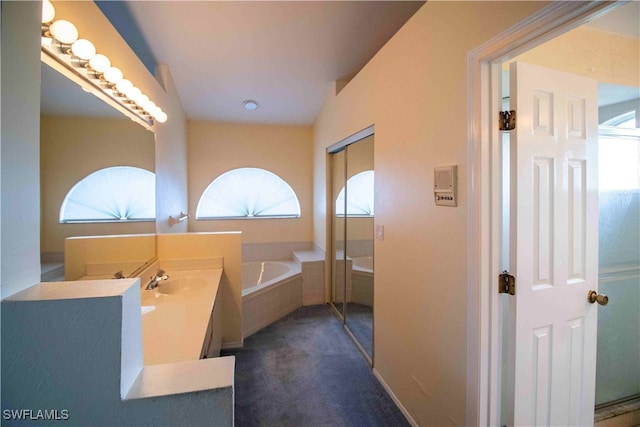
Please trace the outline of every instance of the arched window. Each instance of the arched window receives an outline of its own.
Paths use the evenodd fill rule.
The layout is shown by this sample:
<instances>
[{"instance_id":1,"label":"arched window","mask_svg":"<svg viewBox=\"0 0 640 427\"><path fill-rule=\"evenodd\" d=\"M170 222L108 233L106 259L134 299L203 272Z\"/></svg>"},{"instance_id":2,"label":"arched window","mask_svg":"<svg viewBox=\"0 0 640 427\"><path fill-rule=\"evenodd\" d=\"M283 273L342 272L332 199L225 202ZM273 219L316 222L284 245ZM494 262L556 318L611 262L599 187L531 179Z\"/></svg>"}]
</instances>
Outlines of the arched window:
<instances>
[{"instance_id":1,"label":"arched window","mask_svg":"<svg viewBox=\"0 0 640 427\"><path fill-rule=\"evenodd\" d=\"M219 176L207 187L199 201L196 212L196 220L217 219L232 219L278 217L286 218L300 217L300 206L294 190L282 179L273 173L263 169L255 168L239 168L227 172Z\"/></svg>"},{"instance_id":2,"label":"arched window","mask_svg":"<svg viewBox=\"0 0 640 427\"><path fill-rule=\"evenodd\" d=\"M359 173L348 179L346 183L346 188L348 188L348 196L346 206L347 216L374 216L374 170L368 170ZM339 216L344 216L345 206L345 188L343 187L339 193L336 202L336 214Z\"/></svg>"},{"instance_id":3,"label":"arched window","mask_svg":"<svg viewBox=\"0 0 640 427\"><path fill-rule=\"evenodd\" d=\"M71 188L64 199L60 212L60 223L93 222L155 221L155 174L141 168L125 166L118 166L102 169L88 175Z\"/></svg>"},{"instance_id":4,"label":"arched window","mask_svg":"<svg viewBox=\"0 0 640 427\"><path fill-rule=\"evenodd\" d=\"M625 128L634 129L638 128L636 121L636 110L632 110L612 118L601 124L604 126L612 126L621 128Z\"/></svg>"}]
</instances>

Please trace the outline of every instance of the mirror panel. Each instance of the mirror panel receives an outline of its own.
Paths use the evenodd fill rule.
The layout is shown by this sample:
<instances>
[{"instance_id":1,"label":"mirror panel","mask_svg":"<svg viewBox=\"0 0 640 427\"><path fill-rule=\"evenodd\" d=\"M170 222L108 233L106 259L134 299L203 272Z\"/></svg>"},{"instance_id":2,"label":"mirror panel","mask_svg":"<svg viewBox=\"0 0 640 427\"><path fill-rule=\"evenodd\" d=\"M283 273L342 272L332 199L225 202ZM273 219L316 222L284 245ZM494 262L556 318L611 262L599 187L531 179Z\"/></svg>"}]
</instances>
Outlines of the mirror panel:
<instances>
[{"instance_id":1,"label":"mirror panel","mask_svg":"<svg viewBox=\"0 0 640 427\"><path fill-rule=\"evenodd\" d=\"M142 234L155 233L155 221L135 222L60 223L60 210L67 193L81 180L96 171L115 166L131 166L155 172L155 135L131 120L42 62L40 170L41 168L41 255L43 264L63 262L65 239L69 237ZM96 197L105 197L104 190L96 189ZM118 201L119 193L108 196ZM129 264L126 270L132 270Z\"/></svg>"},{"instance_id":2,"label":"mirror panel","mask_svg":"<svg viewBox=\"0 0 640 427\"><path fill-rule=\"evenodd\" d=\"M332 203L331 220L332 240L331 244L332 252L331 302L339 313L341 318L344 318L346 283L346 257L344 249L345 237L345 221L343 216L336 214L339 212L344 212L346 205L346 200L342 200L339 206L337 196L344 186L346 167L346 150L341 151L330 155L331 163L331 185L332 189L331 194Z\"/></svg>"},{"instance_id":3,"label":"mirror panel","mask_svg":"<svg viewBox=\"0 0 640 427\"><path fill-rule=\"evenodd\" d=\"M374 168L374 135L368 137L346 147L347 166L346 179L346 196L348 208L346 219L346 243L345 247L347 258L347 295L346 324L371 360L373 351L373 287L374 271L373 267L374 253L374 234L373 199L373 179L366 179L368 173L371 178Z\"/></svg>"}]
</instances>

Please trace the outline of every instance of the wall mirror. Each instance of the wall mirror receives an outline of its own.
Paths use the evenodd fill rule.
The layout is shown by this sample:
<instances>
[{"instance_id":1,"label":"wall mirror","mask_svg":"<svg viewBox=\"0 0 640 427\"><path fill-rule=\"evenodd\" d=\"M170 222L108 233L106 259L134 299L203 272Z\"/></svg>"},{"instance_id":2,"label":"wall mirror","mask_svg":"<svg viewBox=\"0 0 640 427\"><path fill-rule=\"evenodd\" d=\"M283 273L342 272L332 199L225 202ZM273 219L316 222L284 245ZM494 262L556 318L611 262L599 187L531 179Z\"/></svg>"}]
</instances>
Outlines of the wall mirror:
<instances>
[{"instance_id":1,"label":"wall mirror","mask_svg":"<svg viewBox=\"0 0 640 427\"><path fill-rule=\"evenodd\" d=\"M43 280L55 280L60 277L53 272L46 279L44 271L53 265L59 267L64 261L65 238L80 236L146 234L155 232L155 138L153 133L130 119L46 64L41 61L41 113L40 136L41 210L41 260L43 268ZM140 266L149 259L139 259Z\"/></svg>"},{"instance_id":2,"label":"wall mirror","mask_svg":"<svg viewBox=\"0 0 640 427\"><path fill-rule=\"evenodd\" d=\"M339 144L329 151L331 170L331 228L332 232L331 251L332 255L331 278L331 301L334 309L359 348L371 363L373 359L374 263L374 142L373 129L369 130L343 145Z\"/></svg>"}]
</instances>

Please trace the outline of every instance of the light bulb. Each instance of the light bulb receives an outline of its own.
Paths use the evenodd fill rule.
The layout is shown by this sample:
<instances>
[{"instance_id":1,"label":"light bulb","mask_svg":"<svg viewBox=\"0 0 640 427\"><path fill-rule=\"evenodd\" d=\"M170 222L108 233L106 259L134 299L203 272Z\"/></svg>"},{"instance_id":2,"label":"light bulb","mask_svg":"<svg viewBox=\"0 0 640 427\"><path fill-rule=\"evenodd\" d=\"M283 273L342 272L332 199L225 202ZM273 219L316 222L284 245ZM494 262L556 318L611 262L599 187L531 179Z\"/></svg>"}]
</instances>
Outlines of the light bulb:
<instances>
[{"instance_id":1,"label":"light bulb","mask_svg":"<svg viewBox=\"0 0 640 427\"><path fill-rule=\"evenodd\" d=\"M138 97L135 102L141 107L144 108L143 106L151 100L145 95L143 94Z\"/></svg>"},{"instance_id":2,"label":"light bulb","mask_svg":"<svg viewBox=\"0 0 640 427\"><path fill-rule=\"evenodd\" d=\"M96 50L94 45L88 40L84 39L79 39L73 43L71 47L71 50L74 55L83 60L89 60L93 58L96 54Z\"/></svg>"},{"instance_id":3,"label":"light bulb","mask_svg":"<svg viewBox=\"0 0 640 427\"><path fill-rule=\"evenodd\" d=\"M156 117L159 113L163 112L162 111L159 107L154 104L153 106L149 106L149 108L147 111L154 117Z\"/></svg>"},{"instance_id":4,"label":"light bulb","mask_svg":"<svg viewBox=\"0 0 640 427\"><path fill-rule=\"evenodd\" d=\"M149 101L145 103L141 105L140 105L143 109L153 115L152 110L153 112L155 108L157 108L155 103L153 101Z\"/></svg>"},{"instance_id":5,"label":"light bulb","mask_svg":"<svg viewBox=\"0 0 640 427\"><path fill-rule=\"evenodd\" d=\"M55 16L55 9L54 7L49 0L44 0L42 4L42 20L41 18L42 23L47 23L52 21Z\"/></svg>"},{"instance_id":6,"label":"light bulb","mask_svg":"<svg viewBox=\"0 0 640 427\"><path fill-rule=\"evenodd\" d=\"M76 41L78 37L78 32L75 26L71 22L64 20L59 20L50 25L49 30L52 36L61 43L69 45Z\"/></svg>"},{"instance_id":7,"label":"light bulb","mask_svg":"<svg viewBox=\"0 0 640 427\"><path fill-rule=\"evenodd\" d=\"M90 58L89 65L92 69L98 73L104 73L111 65L110 60L104 55L100 54L96 54L91 60Z\"/></svg>"},{"instance_id":8,"label":"light bulb","mask_svg":"<svg viewBox=\"0 0 640 427\"><path fill-rule=\"evenodd\" d=\"M164 123L166 122L168 118L167 114L162 111L161 111L155 116L154 116L156 120L160 123Z\"/></svg>"},{"instance_id":9,"label":"light bulb","mask_svg":"<svg viewBox=\"0 0 640 427\"><path fill-rule=\"evenodd\" d=\"M132 89L133 85L131 81L126 79L123 79L116 84L116 89L121 93L126 95L128 91Z\"/></svg>"},{"instance_id":10,"label":"light bulb","mask_svg":"<svg viewBox=\"0 0 640 427\"><path fill-rule=\"evenodd\" d=\"M142 95L142 94L141 90L136 87L134 87L127 92L125 94L130 100L137 103L137 101Z\"/></svg>"},{"instance_id":11,"label":"light bulb","mask_svg":"<svg viewBox=\"0 0 640 427\"><path fill-rule=\"evenodd\" d=\"M114 84L116 84L122 80L123 80L123 74L121 70L116 67L108 67L104 72L104 77L107 82Z\"/></svg>"}]
</instances>

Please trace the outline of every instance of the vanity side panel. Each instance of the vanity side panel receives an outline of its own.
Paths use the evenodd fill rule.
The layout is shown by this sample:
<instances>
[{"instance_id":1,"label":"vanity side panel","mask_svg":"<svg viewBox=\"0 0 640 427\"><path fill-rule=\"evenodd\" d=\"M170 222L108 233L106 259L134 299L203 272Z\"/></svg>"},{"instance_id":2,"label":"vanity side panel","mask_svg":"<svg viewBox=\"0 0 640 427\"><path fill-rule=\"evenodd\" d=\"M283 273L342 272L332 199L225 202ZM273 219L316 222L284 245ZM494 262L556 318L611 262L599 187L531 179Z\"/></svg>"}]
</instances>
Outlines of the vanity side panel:
<instances>
[{"instance_id":1,"label":"vanity side panel","mask_svg":"<svg viewBox=\"0 0 640 427\"><path fill-rule=\"evenodd\" d=\"M78 237L72 237L65 239L65 281L77 280L88 274L86 268L87 264L110 264L138 262L140 266L154 258L156 250L155 234L141 234L137 235L96 236Z\"/></svg>"}]
</instances>

